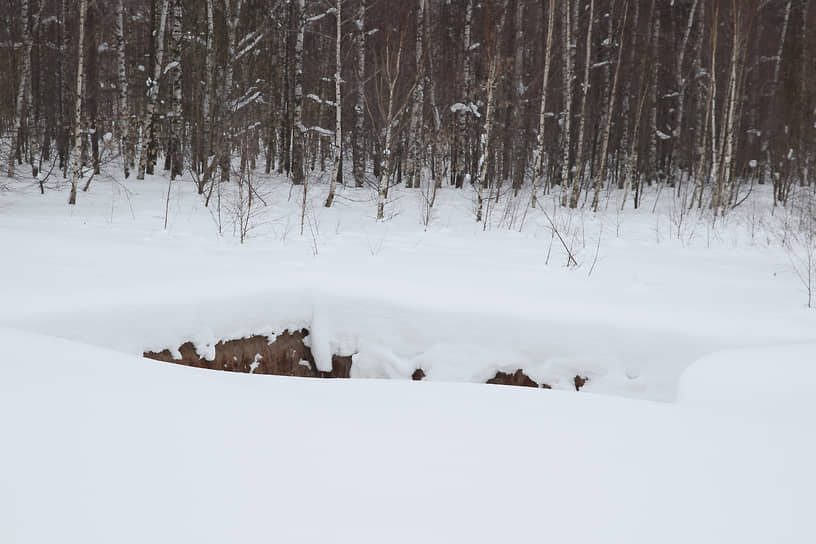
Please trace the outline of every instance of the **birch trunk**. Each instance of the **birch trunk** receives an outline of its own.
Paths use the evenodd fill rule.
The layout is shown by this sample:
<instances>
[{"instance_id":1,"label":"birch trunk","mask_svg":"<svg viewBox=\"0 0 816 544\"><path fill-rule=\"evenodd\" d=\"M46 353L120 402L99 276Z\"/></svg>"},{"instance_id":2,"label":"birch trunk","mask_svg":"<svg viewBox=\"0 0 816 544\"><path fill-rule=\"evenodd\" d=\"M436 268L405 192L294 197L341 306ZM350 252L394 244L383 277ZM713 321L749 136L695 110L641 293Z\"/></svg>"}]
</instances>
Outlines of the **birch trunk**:
<instances>
[{"instance_id":1,"label":"birch trunk","mask_svg":"<svg viewBox=\"0 0 816 544\"><path fill-rule=\"evenodd\" d=\"M649 129L648 138L649 143L648 152L648 161L647 182L650 186L653 181L662 181L662 173L658 165L657 133L658 129L657 123L659 60L659 44L661 32L661 23L660 12L654 0L652 6L652 59L651 72Z\"/></svg>"},{"instance_id":2,"label":"birch trunk","mask_svg":"<svg viewBox=\"0 0 816 544\"><path fill-rule=\"evenodd\" d=\"M297 29L294 53L294 108L292 154L292 176L294 185L305 185L304 161L304 135L305 129L302 116L303 106L303 55L305 24L305 0L296 0L296 18Z\"/></svg>"},{"instance_id":3,"label":"birch trunk","mask_svg":"<svg viewBox=\"0 0 816 544\"><path fill-rule=\"evenodd\" d=\"M519 112L523 111L523 102L525 89L524 74L525 45L524 40L524 2L520 0L517 3L514 23L515 29L514 43L515 47L514 72L513 76L515 105L514 109ZM526 169L527 147L525 130L526 122L523 115L518 115L515 121L515 131L511 137L512 149L512 154L507 157L513 157L513 185L514 195L517 195L523 183Z\"/></svg>"},{"instance_id":4,"label":"birch trunk","mask_svg":"<svg viewBox=\"0 0 816 544\"><path fill-rule=\"evenodd\" d=\"M485 116L485 124L484 133L481 139L481 151L478 164L477 197L476 221L480 223L483 219L484 197L488 167L488 157L491 141L494 109L495 85L497 66L498 62L494 53L490 61L489 72L487 82L487 100Z\"/></svg>"},{"instance_id":5,"label":"birch trunk","mask_svg":"<svg viewBox=\"0 0 816 544\"><path fill-rule=\"evenodd\" d=\"M384 216L384 204L387 193L390 176L393 133L393 128L398 117L404 110L404 106L397 111L395 107L396 89L400 74L402 47L402 38L401 36L397 54L396 61L392 63L388 40L386 40L386 51L384 72L388 89L388 97L385 118L385 134L383 148L378 157L380 162L378 182L378 193L377 220L382 220Z\"/></svg>"},{"instance_id":6,"label":"birch trunk","mask_svg":"<svg viewBox=\"0 0 816 544\"><path fill-rule=\"evenodd\" d=\"M132 160L132 153L129 135L129 123L130 113L128 107L128 79L127 79L124 31L124 0L117 1L114 29L115 33L118 67L118 94L120 145L120 153L122 157L125 180L129 177Z\"/></svg>"},{"instance_id":7,"label":"birch trunk","mask_svg":"<svg viewBox=\"0 0 816 544\"><path fill-rule=\"evenodd\" d=\"M79 9L78 54L76 92L74 112L74 142L72 155L73 167L69 205L75 205L76 201L77 185L81 171L81 130L82 92L84 68L84 45L85 23L87 8L87 0L81 0Z\"/></svg>"},{"instance_id":8,"label":"birch trunk","mask_svg":"<svg viewBox=\"0 0 816 544\"><path fill-rule=\"evenodd\" d=\"M728 200L725 196L730 186L731 180L731 165L733 157L735 136L734 131L736 115L737 97L737 78L738 52L740 48L738 31L739 11L734 12L733 36L730 74L729 79L729 95L726 120L724 126L724 135L725 143L722 155L723 159L722 170L718 183L717 202L712 204L721 207L723 214L728 205ZM717 208L715 206L714 210L716 215Z\"/></svg>"},{"instance_id":9,"label":"birch trunk","mask_svg":"<svg viewBox=\"0 0 816 544\"><path fill-rule=\"evenodd\" d=\"M458 120L457 141L453 150L454 166L451 173L454 177L455 186L460 189L463 185L465 177L469 175L471 167L470 138L470 114L465 111L460 111ZM465 23L463 41L463 100L465 105L469 107L472 101L471 92L472 80L471 53L471 36L473 9L473 0L467 0L465 11Z\"/></svg>"},{"instance_id":10,"label":"birch trunk","mask_svg":"<svg viewBox=\"0 0 816 544\"><path fill-rule=\"evenodd\" d=\"M214 11L213 0L206 0L207 22L207 32L205 62L206 82L202 100L202 106L203 126L200 138L200 168L203 172L202 181L199 185L199 194L202 194L211 174L210 163L212 151L212 141L213 137L211 100L213 95L215 54L214 47Z\"/></svg>"},{"instance_id":11,"label":"birch trunk","mask_svg":"<svg viewBox=\"0 0 816 544\"><path fill-rule=\"evenodd\" d=\"M359 0L356 24L357 70L356 74L357 86L357 92L355 108L355 123L353 151L353 173L356 187L363 187L365 180L366 150L364 129L365 125L365 40L366 36L365 31L366 0Z\"/></svg>"},{"instance_id":12,"label":"birch trunk","mask_svg":"<svg viewBox=\"0 0 816 544\"><path fill-rule=\"evenodd\" d=\"M539 116L539 124L537 138L536 160L534 177L532 183L532 189L531 206L535 209L537 202L537 187L543 177L544 155L544 135L547 116L547 101L549 77L551 65L551 57L554 25L556 2L555 0L549 0L546 44L544 62L544 69Z\"/></svg>"},{"instance_id":13,"label":"birch trunk","mask_svg":"<svg viewBox=\"0 0 816 544\"><path fill-rule=\"evenodd\" d=\"M31 55L33 42L29 28L29 0L21 0L20 10L23 45L23 56L22 71L18 85L15 104L15 113L11 137L11 145L9 153L8 168L7 176L11 178L15 176L15 159L18 155L23 118L28 110L28 101L30 97L28 86L30 80L31 64Z\"/></svg>"},{"instance_id":14,"label":"birch trunk","mask_svg":"<svg viewBox=\"0 0 816 544\"><path fill-rule=\"evenodd\" d=\"M628 11L629 2L626 0L624 4L624 12L619 39L618 52L611 89L611 93L608 97L608 104L604 119L604 125L601 143L601 148L599 166L595 176L594 185L594 192L592 204L593 211L597 213L599 202L599 195L604 176L611 131L612 118L616 96L617 89L622 61L623 48Z\"/></svg>"},{"instance_id":15,"label":"birch trunk","mask_svg":"<svg viewBox=\"0 0 816 544\"><path fill-rule=\"evenodd\" d=\"M143 122L143 130L137 179L143 180L147 169L150 152L150 146L154 136L154 125L153 118L157 110L159 91L159 82L161 75L164 47L164 38L167 15L170 0L162 0L158 32L155 38L156 55L153 70L153 76L148 83L148 93L147 110Z\"/></svg>"},{"instance_id":16,"label":"birch trunk","mask_svg":"<svg viewBox=\"0 0 816 544\"><path fill-rule=\"evenodd\" d=\"M342 0L336 0L335 12L336 24L335 51L335 106L334 161L330 184L329 193L324 207L331 207L334 199L335 187L339 180L341 174L342 162L342 145L343 141L342 132L342 105L341 82L341 71L342 67L341 58L341 49L342 29L341 8Z\"/></svg>"},{"instance_id":17,"label":"birch trunk","mask_svg":"<svg viewBox=\"0 0 816 544\"><path fill-rule=\"evenodd\" d=\"M785 6L783 21L778 48L776 52L773 75L769 97L772 105L769 109L769 114L770 118L774 118L776 113L776 101L782 57L788 29L792 4L792 0L788 0ZM766 128L763 134L763 147L766 151L765 169L767 178L773 180L773 173L771 151L771 131ZM774 193L777 194L776 189L778 185L774 180Z\"/></svg>"},{"instance_id":18,"label":"birch trunk","mask_svg":"<svg viewBox=\"0 0 816 544\"><path fill-rule=\"evenodd\" d=\"M234 110L234 102L232 98L232 92L235 64L237 32L237 28L241 12L243 0L224 0L225 15L227 30L227 48L228 54L225 69L221 103L226 114L219 131L219 151L221 170L221 181L230 181L232 140L232 126Z\"/></svg>"},{"instance_id":19,"label":"birch trunk","mask_svg":"<svg viewBox=\"0 0 816 544\"><path fill-rule=\"evenodd\" d=\"M410 149L408 157L406 188L415 187L419 188L423 146L422 139L424 100L424 63L423 36L425 0L418 0L416 27L416 56L417 82L413 98L410 133Z\"/></svg>"},{"instance_id":20,"label":"birch trunk","mask_svg":"<svg viewBox=\"0 0 816 544\"><path fill-rule=\"evenodd\" d=\"M181 62L182 34L182 22L183 12L181 0L173 0L173 23L171 31L170 60L173 65L170 71L170 85L172 92L171 146L170 151L170 179L172 180L183 174L182 92L182 66Z\"/></svg>"},{"instance_id":21,"label":"birch trunk","mask_svg":"<svg viewBox=\"0 0 816 544\"><path fill-rule=\"evenodd\" d=\"M717 183L719 178L720 168L718 151L716 115L716 101L717 93L716 70L716 59L717 41L719 21L718 14L718 10L715 10L714 19L712 43L712 55L710 79L711 90L709 95L710 99L711 146L712 160L711 174L712 186L712 196L711 205L714 206L717 198Z\"/></svg>"},{"instance_id":22,"label":"birch trunk","mask_svg":"<svg viewBox=\"0 0 816 544\"><path fill-rule=\"evenodd\" d=\"M571 119L572 115L572 89L573 69L571 49L571 23L570 2L563 2L563 26L562 30L564 39L563 54L564 72L563 76L564 94L564 115L562 125L562 155L561 174L562 194L561 205L566 207L570 184Z\"/></svg>"},{"instance_id":23,"label":"birch trunk","mask_svg":"<svg viewBox=\"0 0 816 544\"><path fill-rule=\"evenodd\" d=\"M573 180L572 191L569 204L571 208L576 208L577 206L583 181L584 163L583 153L586 119L586 111L587 97L590 85L589 78L590 74L592 47L592 33L593 25L595 0L590 0L586 45L586 51L584 77L582 86L581 105L578 138L576 156L576 163L577 171Z\"/></svg>"}]
</instances>

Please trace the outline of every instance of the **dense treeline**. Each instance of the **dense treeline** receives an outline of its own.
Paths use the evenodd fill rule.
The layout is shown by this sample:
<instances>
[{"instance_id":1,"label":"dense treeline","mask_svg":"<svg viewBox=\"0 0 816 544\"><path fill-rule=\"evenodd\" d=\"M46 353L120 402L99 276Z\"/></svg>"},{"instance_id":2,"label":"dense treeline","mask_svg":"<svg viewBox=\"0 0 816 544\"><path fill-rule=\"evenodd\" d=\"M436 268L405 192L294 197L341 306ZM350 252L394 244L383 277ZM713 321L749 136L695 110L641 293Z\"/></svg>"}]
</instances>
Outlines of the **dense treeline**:
<instances>
[{"instance_id":1,"label":"dense treeline","mask_svg":"<svg viewBox=\"0 0 816 544\"><path fill-rule=\"evenodd\" d=\"M99 169L106 156L122 155L126 175L141 179L162 167L174 177L189 171L204 195L214 183L253 167L289 174L294 184L306 184L314 171L331 172L331 182L379 188L379 216L390 185L430 188L444 183L475 188L479 210L490 195L532 188L532 196L560 185L563 206L597 206L601 190L620 188L624 205L639 206L644 184L676 188L688 205L724 211L738 202L753 183L773 185L776 201L785 204L794 186L812 183L816 96L816 7L808 0L193 0L6 0L0 7L0 60L5 77L0 82L0 127L8 173L61 172L75 184Z\"/></svg>"}]
</instances>

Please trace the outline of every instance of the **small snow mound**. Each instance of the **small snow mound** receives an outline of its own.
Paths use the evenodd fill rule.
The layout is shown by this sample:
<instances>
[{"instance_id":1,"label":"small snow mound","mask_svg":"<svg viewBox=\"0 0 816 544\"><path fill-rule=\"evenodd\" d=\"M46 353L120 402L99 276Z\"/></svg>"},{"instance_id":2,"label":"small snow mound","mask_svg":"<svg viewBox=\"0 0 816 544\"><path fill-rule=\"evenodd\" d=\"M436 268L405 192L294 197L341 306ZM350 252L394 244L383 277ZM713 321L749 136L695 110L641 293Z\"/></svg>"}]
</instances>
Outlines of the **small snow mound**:
<instances>
[{"instance_id":1,"label":"small snow mound","mask_svg":"<svg viewBox=\"0 0 816 544\"><path fill-rule=\"evenodd\" d=\"M679 404L709 409L713 412L738 412L743 414L788 417L816 417L816 344L800 344L786 346L738 349L714 353L703 357L689 366L680 378L677 398Z\"/></svg>"}]
</instances>

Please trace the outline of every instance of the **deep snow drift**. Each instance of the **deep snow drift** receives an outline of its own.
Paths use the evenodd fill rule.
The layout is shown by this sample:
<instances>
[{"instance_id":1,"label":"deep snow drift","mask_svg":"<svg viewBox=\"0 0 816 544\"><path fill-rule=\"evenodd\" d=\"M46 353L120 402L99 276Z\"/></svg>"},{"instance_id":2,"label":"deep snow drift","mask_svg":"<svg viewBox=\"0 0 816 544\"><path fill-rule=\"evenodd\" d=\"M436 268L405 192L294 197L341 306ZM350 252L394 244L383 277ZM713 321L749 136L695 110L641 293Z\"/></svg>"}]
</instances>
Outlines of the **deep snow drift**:
<instances>
[{"instance_id":1,"label":"deep snow drift","mask_svg":"<svg viewBox=\"0 0 816 544\"><path fill-rule=\"evenodd\" d=\"M756 417L748 411L729 412L693 398L675 405L594 395L486 385L357 380L323 380L215 372L165 364L28 333L0 329L4 354L0 384L0 513L0 541L13 543L346 542L463 542L724 543L811 543L816 537L813 523L816 443L813 395L807 395L806 411L769 410ZM812 387L816 381L811 363L816 346L783 352L788 364L811 372L800 376ZM685 383L685 391L706 390L699 374ZM740 359L725 353L715 363L739 368Z\"/></svg>"},{"instance_id":2,"label":"deep snow drift","mask_svg":"<svg viewBox=\"0 0 816 544\"><path fill-rule=\"evenodd\" d=\"M784 210L772 217L760 194L714 225L707 214L685 213L669 190L647 195L642 209L618 212L614 190L603 213L554 209L548 199L541 199L581 266L566 268L567 258L542 210L524 210L529 195L503 199L490 211L487 230L473 220L472 191L442 188L430 216L421 190L391 189L384 223L374 221L375 203L370 189L340 188L335 207L324 209L325 185L313 185L301 236L298 190L279 178L255 180L266 207L255 198L247 243L240 247L236 238L237 199L233 183L205 209L190 180L174 182L170 191L168 227L164 229L166 178L120 181L102 174L72 208L65 204L65 187L39 195L34 182L8 181L11 191L0 193L0 234L6 266L0 267L0 324L98 345L133 354L176 347L191 339L205 356L216 341L306 327L318 367L329 369L331 354L354 355L353 377L407 378L419 367L430 381L485 381L499 370L512 372L521 367L536 381L571 390L576 373L589 377L586 391L662 400L674 399L679 375L694 359L721 349L816 341L816 313L805 309L805 293L777 239Z\"/></svg>"},{"instance_id":3,"label":"deep snow drift","mask_svg":"<svg viewBox=\"0 0 816 544\"><path fill-rule=\"evenodd\" d=\"M546 208L580 265L570 268L543 211L524 211L525 195L495 204L485 228L472 220L472 193L444 188L429 216L420 191L392 189L386 222L374 222L370 190L341 189L334 209L322 208L325 186L312 189L301 237L298 196L280 179L258 180L259 196L268 202L251 213L249 238L242 247L235 238L236 198L233 184L206 210L188 181L172 184L165 231L166 179L124 182L102 174L74 208L66 206L64 188L52 187L41 197L32 182L5 181L11 191L0 192L0 347L0 543L444 542L801 543L816 542L812 513L816 508L816 313L805 308L805 293L777 239L787 231L784 209L772 215L760 196L714 224L705 214L685 213L671 195L650 194L643 210L617 213L614 191L603 214ZM332 354L353 355L352 377L402 380L316 380L207 371L141 359L142 351L177 347L189 339L205 357L217 340L307 327L316 365L328 366ZM591 379L580 393L469 384L518 368L558 389L570 389L576 372ZM430 383L406 381L419 366Z\"/></svg>"}]
</instances>

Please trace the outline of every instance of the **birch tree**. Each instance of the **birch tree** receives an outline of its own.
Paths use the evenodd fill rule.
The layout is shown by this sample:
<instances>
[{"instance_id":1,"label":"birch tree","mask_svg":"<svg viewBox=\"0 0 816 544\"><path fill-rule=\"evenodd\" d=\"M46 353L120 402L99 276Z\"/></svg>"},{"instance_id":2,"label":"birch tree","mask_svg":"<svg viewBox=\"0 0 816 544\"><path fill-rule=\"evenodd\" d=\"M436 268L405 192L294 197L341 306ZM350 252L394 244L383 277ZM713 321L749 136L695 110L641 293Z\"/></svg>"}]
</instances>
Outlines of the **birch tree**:
<instances>
[{"instance_id":1,"label":"birch tree","mask_svg":"<svg viewBox=\"0 0 816 544\"><path fill-rule=\"evenodd\" d=\"M584 161L583 152L585 136L587 97L590 86L590 72L592 57L592 33L593 25L595 0L590 0L587 33L585 50L586 52L584 75L582 86L580 117L576 156L576 164L577 172L573 179L572 192L570 198L570 208L576 208L578 203L583 179Z\"/></svg>"},{"instance_id":2,"label":"birch tree","mask_svg":"<svg viewBox=\"0 0 816 544\"><path fill-rule=\"evenodd\" d=\"M356 77L357 90L356 101L354 108L355 120L353 151L353 175L356 187L363 187L365 180L365 170L366 158L364 129L365 125L365 76L366 52L365 48L366 38L365 26L366 6L366 0L359 0L357 15L355 22L356 32L356 52L357 56Z\"/></svg>"},{"instance_id":3,"label":"birch tree","mask_svg":"<svg viewBox=\"0 0 816 544\"><path fill-rule=\"evenodd\" d=\"M164 73L169 73L169 83L172 95L171 124L171 144L168 155L170 162L170 179L172 180L183 174L183 136L182 127L183 123L182 114L182 61L181 57L182 41L182 27L183 9L181 0L173 0L173 22L171 32L170 49L170 62Z\"/></svg>"},{"instance_id":4,"label":"birch tree","mask_svg":"<svg viewBox=\"0 0 816 544\"><path fill-rule=\"evenodd\" d=\"M82 101L82 94L84 67L84 54L85 22L87 10L87 0L80 0L79 13L79 17L77 71L76 91L74 113L74 142L72 155L73 167L70 195L69 196L69 205L76 205L77 186L81 173L82 162L81 153L81 123Z\"/></svg>"},{"instance_id":5,"label":"birch tree","mask_svg":"<svg viewBox=\"0 0 816 544\"><path fill-rule=\"evenodd\" d=\"M326 202L324 207L331 207L334 199L335 187L339 180L341 175L343 146L342 125L342 107L341 78L342 66L341 55L342 23L341 14L342 0L336 0L335 9L336 28L335 45L335 72L334 76L335 90L334 108L335 112L334 149L333 168L330 183L330 187Z\"/></svg>"},{"instance_id":6,"label":"birch tree","mask_svg":"<svg viewBox=\"0 0 816 544\"><path fill-rule=\"evenodd\" d=\"M548 88L551 63L551 58L555 13L556 0L549 0L546 44L544 60L544 69L539 114L539 124L537 136L537 142L535 171L532 183L532 189L531 206L535 209L537 202L537 187L543 178L544 158L544 138L546 126L546 119L548 118L547 105Z\"/></svg>"},{"instance_id":7,"label":"birch tree","mask_svg":"<svg viewBox=\"0 0 816 544\"><path fill-rule=\"evenodd\" d=\"M562 124L562 156L561 173L562 195L561 205L566 207L570 184L571 128L572 106L572 83L573 75L571 23L571 10L570 1L563 2L563 19L562 32L564 41L563 46L563 80L564 106Z\"/></svg>"},{"instance_id":8,"label":"birch tree","mask_svg":"<svg viewBox=\"0 0 816 544\"><path fill-rule=\"evenodd\" d=\"M169 0L162 0L159 18L159 27L155 37L156 52L152 77L147 80L147 110L143 120L142 139L137 179L143 180L148 166L150 151L154 135L154 117L158 105L159 89L159 83L162 73L164 46L164 35L169 4Z\"/></svg>"},{"instance_id":9,"label":"birch tree","mask_svg":"<svg viewBox=\"0 0 816 544\"><path fill-rule=\"evenodd\" d=\"M199 194L203 194L204 188L210 180L212 169L210 162L212 158L213 128L211 103L214 89L214 71L215 59L214 36L214 6L213 0L206 0L207 28L205 63L205 86L202 98L202 106L203 126L200 136L201 159L203 172L202 181L199 185L198 190Z\"/></svg>"},{"instance_id":10,"label":"birch tree","mask_svg":"<svg viewBox=\"0 0 816 544\"><path fill-rule=\"evenodd\" d=\"M124 0L117 0L114 29L118 64L118 97L119 119L120 151L122 157L125 180L129 177L133 159L129 133L130 115L128 100L128 85L124 28Z\"/></svg>"},{"instance_id":11,"label":"birch tree","mask_svg":"<svg viewBox=\"0 0 816 544\"><path fill-rule=\"evenodd\" d=\"M303 57L305 22L305 0L296 0L296 38L294 50L294 89L293 106L294 104L292 155L292 177L294 185L305 185L304 158L304 138L305 128L303 124ZM306 190L304 186L304 201Z\"/></svg>"},{"instance_id":12,"label":"birch tree","mask_svg":"<svg viewBox=\"0 0 816 544\"><path fill-rule=\"evenodd\" d=\"M8 165L8 177L14 177L15 169L15 158L18 154L23 119L28 109L28 102L30 98L31 56L33 42L29 26L29 0L21 0L20 9L20 16L23 45L23 53L22 72L20 76L16 95L14 120L11 135L11 142Z\"/></svg>"},{"instance_id":13,"label":"birch tree","mask_svg":"<svg viewBox=\"0 0 816 544\"><path fill-rule=\"evenodd\" d=\"M423 124L424 96L424 69L423 36L425 0L417 0L416 27L416 44L415 53L417 77L417 82L414 92L411 117L410 138L410 148L408 162L406 187L420 187L420 175L423 141L423 136L422 132Z\"/></svg>"},{"instance_id":14,"label":"birch tree","mask_svg":"<svg viewBox=\"0 0 816 544\"><path fill-rule=\"evenodd\" d=\"M608 95L607 108L604 117L604 122L601 140L601 146L599 164L597 171L595 175L593 200L591 205L594 212L598 210L600 190L605 175L611 129L615 102L622 61L623 49L629 4L629 0L625 0L623 11L623 19L621 25L620 35L618 39L618 51L610 94Z\"/></svg>"}]
</instances>

